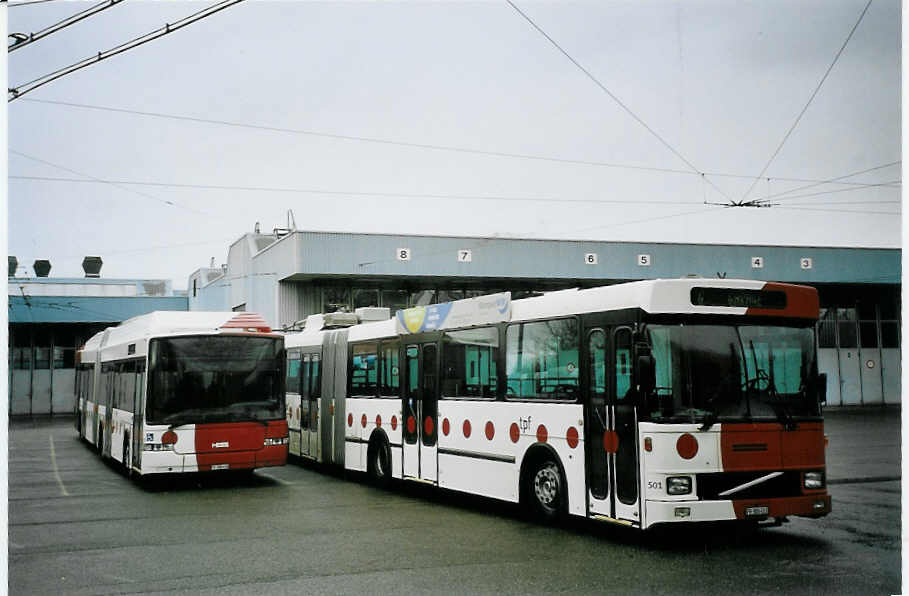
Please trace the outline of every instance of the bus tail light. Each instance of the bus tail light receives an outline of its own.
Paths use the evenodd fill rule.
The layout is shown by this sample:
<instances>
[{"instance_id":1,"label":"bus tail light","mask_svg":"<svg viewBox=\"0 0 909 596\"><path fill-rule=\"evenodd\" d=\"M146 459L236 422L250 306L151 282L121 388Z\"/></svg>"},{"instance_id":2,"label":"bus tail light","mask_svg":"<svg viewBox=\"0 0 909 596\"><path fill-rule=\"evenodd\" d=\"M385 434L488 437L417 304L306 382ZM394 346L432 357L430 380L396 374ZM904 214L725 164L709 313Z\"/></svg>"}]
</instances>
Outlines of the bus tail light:
<instances>
[{"instance_id":1,"label":"bus tail light","mask_svg":"<svg viewBox=\"0 0 909 596\"><path fill-rule=\"evenodd\" d=\"M161 440L164 445L174 445L177 441L177 434L171 430L167 430L163 435Z\"/></svg>"}]
</instances>

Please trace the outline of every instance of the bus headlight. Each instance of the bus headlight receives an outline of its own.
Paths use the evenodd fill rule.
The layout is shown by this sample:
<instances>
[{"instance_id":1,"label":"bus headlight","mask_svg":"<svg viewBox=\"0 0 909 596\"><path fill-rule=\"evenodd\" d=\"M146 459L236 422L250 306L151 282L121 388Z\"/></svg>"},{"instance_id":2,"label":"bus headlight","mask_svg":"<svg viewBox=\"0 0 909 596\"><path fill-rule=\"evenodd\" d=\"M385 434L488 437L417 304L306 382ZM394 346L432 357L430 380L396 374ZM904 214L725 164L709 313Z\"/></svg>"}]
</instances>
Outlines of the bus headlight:
<instances>
[{"instance_id":1,"label":"bus headlight","mask_svg":"<svg viewBox=\"0 0 909 596\"><path fill-rule=\"evenodd\" d=\"M272 438L268 437L264 439L264 446L273 446L288 445L288 437L276 437Z\"/></svg>"},{"instance_id":2,"label":"bus headlight","mask_svg":"<svg viewBox=\"0 0 909 596\"><path fill-rule=\"evenodd\" d=\"M690 494L692 490L692 482L690 476L676 476L667 478L667 491L669 495L683 495Z\"/></svg>"},{"instance_id":3,"label":"bus headlight","mask_svg":"<svg viewBox=\"0 0 909 596\"><path fill-rule=\"evenodd\" d=\"M813 471L811 472L805 472L804 477L804 488L809 489L820 489L824 488L824 473L819 471Z\"/></svg>"}]
</instances>

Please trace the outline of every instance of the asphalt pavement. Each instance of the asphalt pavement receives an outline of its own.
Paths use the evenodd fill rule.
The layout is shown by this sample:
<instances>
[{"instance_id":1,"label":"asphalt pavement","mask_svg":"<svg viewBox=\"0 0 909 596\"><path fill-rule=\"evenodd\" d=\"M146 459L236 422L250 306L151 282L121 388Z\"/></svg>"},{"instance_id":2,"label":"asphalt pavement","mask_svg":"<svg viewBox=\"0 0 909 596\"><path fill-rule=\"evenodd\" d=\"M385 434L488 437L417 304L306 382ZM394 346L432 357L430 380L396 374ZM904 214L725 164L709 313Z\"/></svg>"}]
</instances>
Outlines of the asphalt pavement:
<instances>
[{"instance_id":1,"label":"asphalt pavement","mask_svg":"<svg viewBox=\"0 0 909 596\"><path fill-rule=\"evenodd\" d=\"M829 408L825 410L825 432L828 438L826 461L828 485L862 482L896 480L901 479L901 408L892 406L882 407L867 406L859 408Z\"/></svg>"}]
</instances>

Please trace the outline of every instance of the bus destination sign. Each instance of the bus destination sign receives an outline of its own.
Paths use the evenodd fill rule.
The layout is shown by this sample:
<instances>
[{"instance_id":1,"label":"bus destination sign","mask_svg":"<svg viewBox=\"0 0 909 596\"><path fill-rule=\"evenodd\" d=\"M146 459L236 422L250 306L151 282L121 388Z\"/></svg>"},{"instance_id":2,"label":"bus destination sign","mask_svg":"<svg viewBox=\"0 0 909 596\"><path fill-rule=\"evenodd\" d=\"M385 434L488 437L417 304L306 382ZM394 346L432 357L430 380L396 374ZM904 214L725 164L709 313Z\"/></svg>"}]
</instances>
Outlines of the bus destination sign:
<instances>
[{"instance_id":1,"label":"bus destination sign","mask_svg":"<svg viewBox=\"0 0 909 596\"><path fill-rule=\"evenodd\" d=\"M787 304L786 293L782 291L768 291L734 288L700 287L693 287L690 294L691 302L694 306L708 306L769 309L785 309Z\"/></svg>"}]
</instances>

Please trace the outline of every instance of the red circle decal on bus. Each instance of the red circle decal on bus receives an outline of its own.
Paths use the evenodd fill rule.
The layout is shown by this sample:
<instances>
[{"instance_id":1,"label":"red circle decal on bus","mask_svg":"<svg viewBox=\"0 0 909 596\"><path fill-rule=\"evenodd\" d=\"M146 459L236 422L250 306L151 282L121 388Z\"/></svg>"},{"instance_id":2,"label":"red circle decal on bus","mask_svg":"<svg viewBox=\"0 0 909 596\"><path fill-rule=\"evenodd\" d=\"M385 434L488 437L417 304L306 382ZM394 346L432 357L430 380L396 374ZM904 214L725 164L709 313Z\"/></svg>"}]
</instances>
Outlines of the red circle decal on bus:
<instances>
[{"instance_id":1,"label":"red circle decal on bus","mask_svg":"<svg viewBox=\"0 0 909 596\"><path fill-rule=\"evenodd\" d=\"M518 443L520 436L520 429L516 423L512 423L509 430L510 437L513 443Z\"/></svg>"},{"instance_id":2,"label":"red circle decal on bus","mask_svg":"<svg viewBox=\"0 0 909 596\"><path fill-rule=\"evenodd\" d=\"M416 432L416 424L415 420L413 416L408 416L406 424L407 424L407 427L408 433L412 434Z\"/></svg>"},{"instance_id":3,"label":"red circle decal on bus","mask_svg":"<svg viewBox=\"0 0 909 596\"><path fill-rule=\"evenodd\" d=\"M363 428L365 428L367 424L367 418L365 413L364 413L361 418L361 424Z\"/></svg>"},{"instance_id":4,"label":"red circle decal on bus","mask_svg":"<svg viewBox=\"0 0 909 596\"><path fill-rule=\"evenodd\" d=\"M167 430L163 435L161 440L162 444L175 444L177 441L177 434L171 430Z\"/></svg>"},{"instance_id":5,"label":"red circle decal on bus","mask_svg":"<svg viewBox=\"0 0 909 596\"><path fill-rule=\"evenodd\" d=\"M470 420L465 420L462 427L463 433L465 438L469 438L471 434L471 425L469 421Z\"/></svg>"},{"instance_id":6,"label":"red circle decal on bus","mask_svg":"<svg viewBox=\"0 0 909 596\"><path fill-rule=\"evenodd\" d=\"M618 436L616 432L611 430L606 430L603 435L603 444L604 450L608 453L616 453L618 449L619 444L619 440Z\"/></svg>"},{"instance_id":7,"label":"red circle decal on bus","mask_svg":"<svg viewBox=\"0 0 909 596\"><path fill-rule=\"evenodd\" d=\"M449 419L445 418L443 421L442 428L443 434L448 437L450 430L450 424Z\"/></svg>"},{"instance_id":8,"label":"red circle decal on bus","mask_svg":"<svg viewBox=\"0 0 909 596\"><path fill-rule=\"evenodd\" d=\"M396 430L397 426L397 418L394 414L391 420L391 427L393 431Z\"/></svg>"},{"instance_id":9,"label":"red circle decal on bus","mask_svg":"<svg viewBox=\"0 0 909 596\"><path fill-rule=\"evenodd\" d=\"M546 443L548 439L548 431L544 425L539 425L536 432L536 437L538 442L542 443Z\"/></svg>"},{"instance_id":10,"label":"red circle decal on bus","mask_svg":"<svg viewBox=\"0 0 909 596\"><path fill-rule=\"evenodd\" d=\"M495 427L491 421L487 421L485 428L485 434L488 440L493 440L495 433Z\"/></svg>"},{"instance_id":11,"label":"red circle decal on bus","mask_svg":"<svg viewBox=\"0 0 909 596\"><path fill-rule=\"evenodd\" d=\"M699 446L696 438L692 434L686 433L681 435L677 441L676 446L678 454L684 459L692 459L697 454Z\"/></svg>"},{"instance_id":12,"label":"red circle decal on bus","mask_svg":"<svg viewBox=\"0 0 909 596\"><path fill-rule=\"evenodd\" d=\"M434 423L432 417L428 416L424 419L424 431L427 436L432 436L434 429Z\"/></svg>"},{"instance_id":13,"label":"red circle decal on bus","mask_svg":"<svg viewBox=\"0 0 909 596\"><path fill-rule=\"evenodd\" d=\"M376 427L381 427L382 422L381 420L381 416L378 414L377 413L375 421Z\"/></svg>"},{"instance_id":14,"label":"red circle decal on bus","mask_svg":"<svg viewBox=\"0 0 909 596\"><path fill-rule=\"evenodd\" d=\"M353 423L353 418L352 413L349 413L348 416L348 426L351 427L352 427Z\"/></svg>"},{"instance_id":15,"label":"red circle decal on bus","mask_svg":"<svg viewBox=\"0 0 909 596\"><path fill-rule=\"evenodd\" d=\"M575 427L570 427L566 434L566 439L569 447L573 449L576 448L579 443L579 433Z\"/></svg>"}]
</instances>

